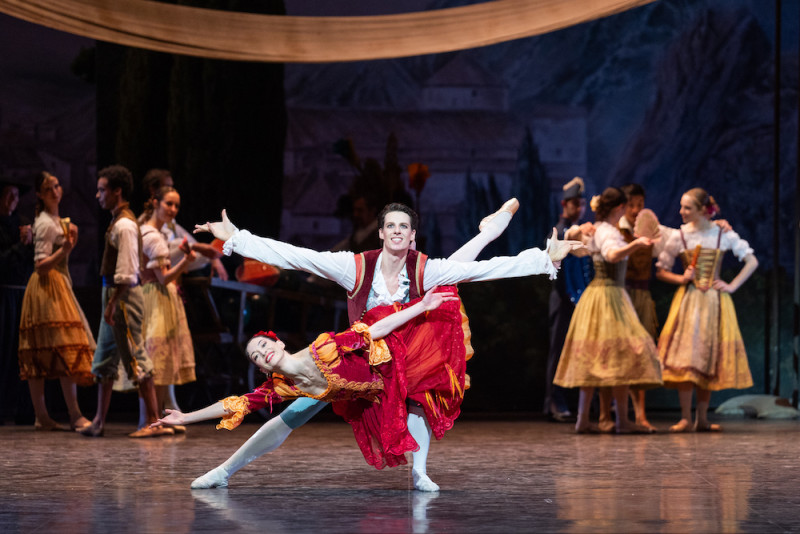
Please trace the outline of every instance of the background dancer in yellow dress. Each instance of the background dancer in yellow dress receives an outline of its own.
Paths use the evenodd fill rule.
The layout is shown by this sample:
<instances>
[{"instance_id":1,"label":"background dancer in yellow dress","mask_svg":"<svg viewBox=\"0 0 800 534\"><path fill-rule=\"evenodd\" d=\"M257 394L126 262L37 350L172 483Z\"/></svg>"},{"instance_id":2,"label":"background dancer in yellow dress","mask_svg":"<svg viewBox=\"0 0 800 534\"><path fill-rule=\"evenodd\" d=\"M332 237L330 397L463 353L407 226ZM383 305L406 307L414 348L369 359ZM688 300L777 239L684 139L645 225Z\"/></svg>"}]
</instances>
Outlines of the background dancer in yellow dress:
<instances>
[{"instance_id":1,"label":"background dancer in yellow dress","mask_svg":"<svg viewBox=\"0 0 800 534\"><path fill-rule=\"evenodd\" d=\"M630 386L653 387L662 383L655 345L651 336L640 323L624 285L627 257L636 250L650 246L653 242L644 236L627 244L616 227L625 210L626 196L621 190L611 187L592 199L591 206L597 221L593 237L584 237L594 261L595 276L579 300L572 317L554 381L559 387L580 387L578 416L576 427L578 434L599 430L588 421L591 401L596 387L610 387L618 407L626 407ZM617 433L650 432L650 429L630 421L626 409L619 409L615 423ZM568 240L581 232L577 226L567 232Z\"/></svg>"},{"instance_id":2,"label":"background dancer in yellow dress","mask_svg":"<svg viewBox=\"0 0 800 534\"><path fill-rule=\"evenodd\" d=\"M146 265L142 272L145 317L143 334L145 347L154 365L154 379L158 413L162 413L165 407L175 408L169 403L169 387L195 381L195 356L183 302L178 292L176 281L196 257L187 242L181 259L173 265L170 258L170 251L167 240L160 230L164 225L173 221L180 207L180 196L173 187L165 186L158 189L154 196L147 203L140 229ZM143 403L140 403L140 420L144 419ZM172 427L177 432L184 432L185 427Z\"/></svg>"}]
</instances>

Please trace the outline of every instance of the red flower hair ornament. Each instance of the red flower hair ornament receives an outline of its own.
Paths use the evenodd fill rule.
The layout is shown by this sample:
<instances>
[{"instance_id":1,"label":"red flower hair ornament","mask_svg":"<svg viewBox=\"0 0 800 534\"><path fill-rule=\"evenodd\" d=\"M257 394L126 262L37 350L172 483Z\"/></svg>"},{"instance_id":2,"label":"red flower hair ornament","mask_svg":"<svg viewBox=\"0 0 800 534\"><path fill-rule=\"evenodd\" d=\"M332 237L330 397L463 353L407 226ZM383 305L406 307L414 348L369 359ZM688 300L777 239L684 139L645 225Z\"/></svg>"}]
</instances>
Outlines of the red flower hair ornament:
<instances>
[{"instance_id":1,"label":"red flower hair ornament","mask_svg":"<svg viewBox=\"0 0 800 534\"><path fill-rule=\"evenodd\" d=\"M272 331L260 331L253 336L254 337L265 337L273 340L274 341L279 341L279 339L277 335Z\"/></svg>"}]
</instances>

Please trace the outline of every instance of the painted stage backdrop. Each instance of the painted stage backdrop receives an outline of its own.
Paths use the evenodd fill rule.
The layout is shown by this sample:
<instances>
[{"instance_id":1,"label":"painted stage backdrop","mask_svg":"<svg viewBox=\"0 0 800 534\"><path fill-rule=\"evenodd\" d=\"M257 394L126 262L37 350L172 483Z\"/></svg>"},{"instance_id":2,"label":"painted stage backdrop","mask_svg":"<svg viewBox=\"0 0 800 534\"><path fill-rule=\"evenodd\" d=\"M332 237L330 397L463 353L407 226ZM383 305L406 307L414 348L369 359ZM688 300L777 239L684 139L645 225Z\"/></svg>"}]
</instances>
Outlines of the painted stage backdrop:
<instances>
[{"instance_id":1,"label":"painted stage backdrop","mask_svg":"<svg viewBox=\"0 0 800 534\"><path fill-rule=\"evenodd\" d=\"M282 203L277 238L323 251L350 234L353 199L365 195L378 205L391 198L406 198L421 212L421 244L431 256L447 256L477 231L478 222L510 196L518 196L522 205L507 232L484 255L513 254L526 247L540 246L558 214L560 186L574 176L583 176L590 196L608 186L636 182L645 186L648 204L668 226L679 225L678 204L683 191L698 185L708 190L722 207L722 215L752 245L762 267L734 297L756 384L752 392L764 392L764 343L766 279L772 264L772 216L778 210L781 222L780 267L785 296L792 292L783 272L792 270L795 179L797 159L798 1L783 0L780 95L780 205L773 206L775 58L775 3L764 0L661 0L650 5L550 34L462 52L372 62L285 66L284 85L287 122L282 176L263 176L265 188L279 181ZM0 66L0 172L23 178L42 168L56 171L66 188L62 212L81 225L83 247L73 254L73 275L77 285L95 285L95 237L102 231L94 201L97 138L109 133L95 131L95 86L74 75L94 43L2 17ZM463 285L462 292L472 323L476 354L470 369L474 384L464 408L539 411L547 346L547 281L539 279ZM783 301L781 395L791 393L790 305ZM187 226L213 216L221 207L211 198L183 207L179 220ZM663 323L673 288L657 283L653 286ZM408 183L410 164L426 165L429 178ZM652 406L675 407L674 394L656 392ZM516 393L504 387L509 367L523 382ZM474 3L438 0L423 7L432 9ZM728 257L725 276L732 277L741 265ZM175 176L178 187L193 181L192 176ZM29 194L20 209L32 211L33 200ZM714 404L740 391L714 395ZM138 165L170 166L170 160ZM236 210L235 198L226 207Z\"/></svg>"}]
</instances>

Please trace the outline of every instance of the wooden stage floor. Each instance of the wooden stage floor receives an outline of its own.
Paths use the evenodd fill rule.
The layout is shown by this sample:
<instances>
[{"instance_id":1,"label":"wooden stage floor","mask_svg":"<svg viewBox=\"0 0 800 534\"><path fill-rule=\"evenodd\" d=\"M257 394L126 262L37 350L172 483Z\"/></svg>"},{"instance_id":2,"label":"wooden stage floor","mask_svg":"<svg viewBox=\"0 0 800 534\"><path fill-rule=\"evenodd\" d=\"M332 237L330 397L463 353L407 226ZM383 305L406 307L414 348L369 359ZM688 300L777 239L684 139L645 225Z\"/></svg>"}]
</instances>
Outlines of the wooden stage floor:
<instances>
[{"instance_id":1,"label":"wooden stage floor","mask_svg":"<svg viewBox=\"0 0 800 534\"><path fill-rule=\"evenodd\" d=\"M435 495L412 491L408 466L378 471L364 463L348 426L339 422L313 422L294 432L281 449L262 457L235 475L228 489L189 490L191 480L223 460L259 427L249 423L232 432L215 430L211 424L193 425L185 436L136 440L125 437L133 425L112 422L103 438L92 439L65 432L36 432L30 427L0 426L0 447L3 451L0 481L0 532L160 532L347 533L441 532L464 533L563 532L800 532L800 422L792 421L723 420L724 432L715 434L575 435L570 425L523 418L519 420L461 420L443 441L432 444L428 473L443 489ZM672 421L666 419L653 421L663 429Z\"/></svg>"}]
</instances>

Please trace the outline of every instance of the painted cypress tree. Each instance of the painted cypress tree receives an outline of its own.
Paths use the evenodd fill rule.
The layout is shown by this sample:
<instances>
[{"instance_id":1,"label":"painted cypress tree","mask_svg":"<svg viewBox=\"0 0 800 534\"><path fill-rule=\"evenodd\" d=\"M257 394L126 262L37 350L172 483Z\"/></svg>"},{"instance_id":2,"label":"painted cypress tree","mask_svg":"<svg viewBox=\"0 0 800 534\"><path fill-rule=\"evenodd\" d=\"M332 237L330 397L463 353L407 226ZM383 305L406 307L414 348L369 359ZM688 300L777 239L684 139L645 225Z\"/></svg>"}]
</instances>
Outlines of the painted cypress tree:
<instances>
[{"instance_id":1,"label":"painted cypress tree","mask_svg":"<svg viewBox=\"0 0 800 534\"><path fill-rule=\"evenodd\" d=\"M529 128L526 128L525 136L519 150L517 170L512 180L511 195L517 197L520 203L520 208L515 217L514 224L510 225L507 231L510 249L514 253L532 247L543 247L555 221L550 200L550 187L544 166L539 157L539 152Z\"/></svg>"}]
</instances>

